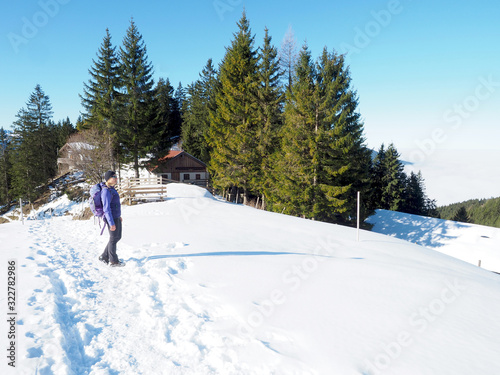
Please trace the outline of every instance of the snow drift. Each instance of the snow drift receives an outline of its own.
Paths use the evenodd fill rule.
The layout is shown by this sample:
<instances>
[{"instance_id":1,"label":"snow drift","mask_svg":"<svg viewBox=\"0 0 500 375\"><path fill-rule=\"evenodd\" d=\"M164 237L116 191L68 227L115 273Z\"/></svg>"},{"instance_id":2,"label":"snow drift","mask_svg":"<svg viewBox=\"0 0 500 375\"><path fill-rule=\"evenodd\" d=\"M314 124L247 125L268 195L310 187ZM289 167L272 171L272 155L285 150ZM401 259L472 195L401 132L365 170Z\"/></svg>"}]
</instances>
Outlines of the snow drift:
<instances>
[{"instance_id":1,"label":"snow drift","mask_svg":"<svg viewBox=\"0 0 500 375\"><path fill-rule=\"evenodd\" d=\"M500 272L500 228L471 224L420 216L385 210L377 210L376 214L370 217L367 222L374 224L373 231L392 236L433 249L475 265L482 264L480 266L492 271Z\"/></svg>"}]
</instances>

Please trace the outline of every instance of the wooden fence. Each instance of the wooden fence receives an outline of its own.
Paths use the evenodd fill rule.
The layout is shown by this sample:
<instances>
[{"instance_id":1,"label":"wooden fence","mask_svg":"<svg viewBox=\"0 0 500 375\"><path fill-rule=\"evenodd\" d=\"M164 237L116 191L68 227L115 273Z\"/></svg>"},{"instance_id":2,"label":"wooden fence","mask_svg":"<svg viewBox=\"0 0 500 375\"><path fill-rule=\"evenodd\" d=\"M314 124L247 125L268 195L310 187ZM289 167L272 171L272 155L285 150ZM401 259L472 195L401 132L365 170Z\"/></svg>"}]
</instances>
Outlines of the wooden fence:
<instances>
[{"instance_id":1,"label":"wooden fence","mask_svg":"<svg viewBox=\"0 0 500 375\"><path fill-rule=\"evenodd\" d=\"M129 204L131 204L133 200L164 200L167 196L167 183L172 182L176 182L178 181L167 180L159 176L160 177L138 178L130 178L122 179L116 188L122 199L128 200Z\"/></svg>"}]
</instances>

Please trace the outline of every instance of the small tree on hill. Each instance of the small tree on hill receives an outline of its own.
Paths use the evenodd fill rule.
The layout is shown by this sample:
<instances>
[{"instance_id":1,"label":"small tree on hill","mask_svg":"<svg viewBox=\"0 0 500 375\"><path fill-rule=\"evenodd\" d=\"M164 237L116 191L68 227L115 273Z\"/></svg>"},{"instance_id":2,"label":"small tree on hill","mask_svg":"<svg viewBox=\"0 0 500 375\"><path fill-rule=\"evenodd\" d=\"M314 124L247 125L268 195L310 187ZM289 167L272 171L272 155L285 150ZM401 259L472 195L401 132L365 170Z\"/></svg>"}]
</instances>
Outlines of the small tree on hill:
<instances>
[{"instance_id":1,"label":"small tree on hill","mask_svg":"<svg viewBox=\"0 0 500 375\"><path fill-rule=\"evenodd\" d=\"M463 205L462 207L460 207L452 219L454 221L469 223L470 221L470 219L466 209Z\"/></svg>"}]
</instances>

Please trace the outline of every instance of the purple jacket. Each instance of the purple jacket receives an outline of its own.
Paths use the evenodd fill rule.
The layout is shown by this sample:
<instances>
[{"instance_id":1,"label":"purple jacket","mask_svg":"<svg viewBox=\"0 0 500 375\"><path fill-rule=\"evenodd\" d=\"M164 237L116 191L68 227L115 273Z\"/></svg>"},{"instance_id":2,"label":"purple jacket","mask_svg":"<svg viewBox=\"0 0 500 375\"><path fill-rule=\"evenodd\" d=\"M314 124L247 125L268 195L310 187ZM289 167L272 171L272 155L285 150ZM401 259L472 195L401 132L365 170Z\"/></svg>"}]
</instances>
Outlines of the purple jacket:
<instances>
[{"instance_id":1,"label":"purple jacket","mask_svg":"<svg viewBox=\"0 0 500 375\"><path fill-rule=\"evenodd\" d=\"M115 225L115 220L121 218L121 207L120 198L118 192L114 188L102 187L101 198L103 205L103 209L105 217L109 225L111 226Z\"/></svg>"}]
</instances>

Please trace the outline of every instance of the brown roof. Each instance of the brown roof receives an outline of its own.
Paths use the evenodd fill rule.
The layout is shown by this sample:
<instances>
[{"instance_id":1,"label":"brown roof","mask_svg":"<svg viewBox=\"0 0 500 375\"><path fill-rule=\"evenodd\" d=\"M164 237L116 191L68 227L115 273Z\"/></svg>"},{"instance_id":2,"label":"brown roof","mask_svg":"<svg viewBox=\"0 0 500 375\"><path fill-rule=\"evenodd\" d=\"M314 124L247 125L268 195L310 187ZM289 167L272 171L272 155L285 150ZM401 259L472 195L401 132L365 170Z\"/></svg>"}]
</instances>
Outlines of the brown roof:
<instances>
[{"instance_id":1,"label":"brown roof","mask_svg":"<svg viewBox=\"0 0 500 375\"><path fill-rule=\"evenodd\" d=\"M171 150L167 155L163 157L158 160L159 162L166 161L168 159L170 159L175 157L185 151L175 151Z\"/></svg>"}]
</instances>

